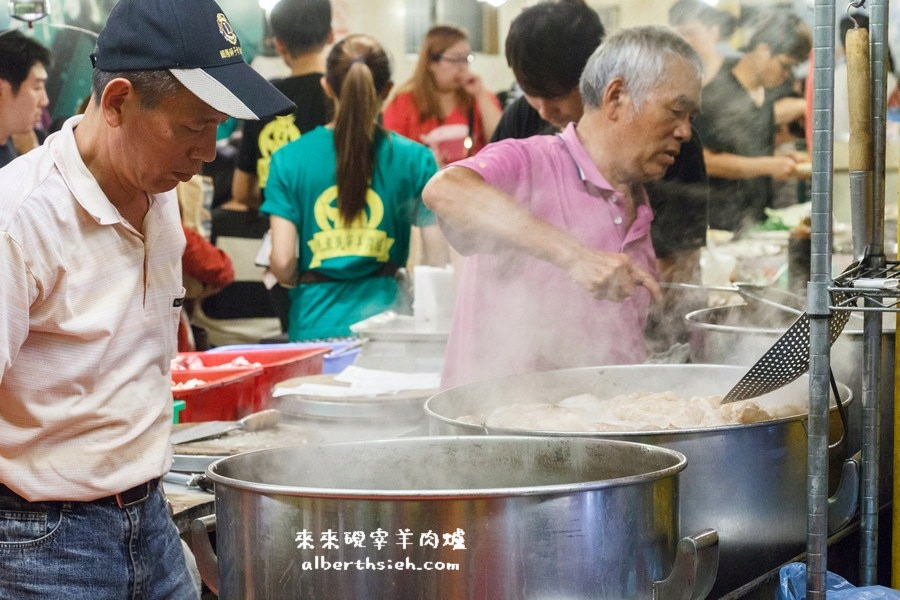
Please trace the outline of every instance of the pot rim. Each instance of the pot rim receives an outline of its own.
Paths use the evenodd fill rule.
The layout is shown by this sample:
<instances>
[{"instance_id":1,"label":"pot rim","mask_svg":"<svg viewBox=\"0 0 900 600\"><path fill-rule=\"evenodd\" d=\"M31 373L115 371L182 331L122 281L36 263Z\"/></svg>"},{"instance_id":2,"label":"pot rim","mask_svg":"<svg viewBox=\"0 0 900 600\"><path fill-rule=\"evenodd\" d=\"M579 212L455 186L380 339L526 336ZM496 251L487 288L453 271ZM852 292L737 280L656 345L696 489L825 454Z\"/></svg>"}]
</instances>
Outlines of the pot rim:
<instances>
[{"instance_id":1,"label":"pot rim","mask_svg":"<svg viewBox=\"0 0 900 600\"><path fill-rule=\"evenodd\" d=\"M498 428L466 423L437 412L433 408L433 404L441 400L441 396L454 390L471 385L479 385L477 382L442 391L427 399L423 408L428 419L438 421L466 431L478 432L482 435L560 437L579 437L607 439L611 438L684 436L702 434L720 434L724 432L776 426L786 423L801 421L808 421L808 412L759 422L691 428L619 431L576 431ZM700 370L719 370L723 371L751 368L734 365L703 364L637 364L633 365L605 365L597 367L581 367L573 369L561 369L557 371L596 370L634 370L638 368ZM851 406L853 399L853 392L845 383L837 382L844 407ZM829 412L837 411L837 406L831 398ZM808 378L808 374L801 375L798 379Z\"/></svg>"},{"instance_id":2,"label":"pot rim","mask_svg":"<svg viewBox=\"0 0 900 600\"><path fill-rule=\"evenodd\" d=\"M706 307L687 312L682 319L691 327L696 329L729 332L744 334L769 335L775 334L782 335L794 321L783 327L769 327L745 325L728 325L701 320L708 315L749 310L746 304L729 305ZM853 322L853 316L859 313L851 313L851 320L842 332L838 340L862 336L864 331L858 322ZM882 321L882 335L894 335L896 327L890 320L894 314L889 312L884 314Z\"/></svg>"},{"instance_id":3,"label":"pot rim","mask_svg":"<svg viewBox=\"0 0 900 600\"><path fill-rule=\"evenodd\" d=\"M745 334L749 333L754 334L763 334L768 335L777 334L781 335L790 327L790 323L784 327L747 326L731 325L710 322L705 320L701 320L700 317L728 312L733 308L746 305L731 305L719 307L709 307L695 310L687 313L683 318L686 323L696 328Z\"/></svg>"},{"instance_id":4,"label":"pot rim","mask_svg":"<svg viewBox=\"0 0 900 600\"><path fill-rule=\"evenodd\" d=\"M321 447L350 447L365 451L375 445L411 445L427 443L440 444L488 444L497 445L511 442L534 443L536 436L521 435L477 436L424 436L363 441L333 442L256 450L222 458L207 466L206 475L216 483L218 496L218 485L270 495L276 495L363 500L452 500L500 497L520 497L562 495L656 482L678 475L687 465L687 458L682 452L639 442L591 438L583 436L569 436L568 444L629 446L647 452L664 455L672 460L673 464L645 473L608 479L571 483L527 486L466 489L363 489L311 487L262 483L233 478L217 473L217 469L231 460L246 460L248 456L295 448L311 453Z\"/></svg>"}]
</instances>

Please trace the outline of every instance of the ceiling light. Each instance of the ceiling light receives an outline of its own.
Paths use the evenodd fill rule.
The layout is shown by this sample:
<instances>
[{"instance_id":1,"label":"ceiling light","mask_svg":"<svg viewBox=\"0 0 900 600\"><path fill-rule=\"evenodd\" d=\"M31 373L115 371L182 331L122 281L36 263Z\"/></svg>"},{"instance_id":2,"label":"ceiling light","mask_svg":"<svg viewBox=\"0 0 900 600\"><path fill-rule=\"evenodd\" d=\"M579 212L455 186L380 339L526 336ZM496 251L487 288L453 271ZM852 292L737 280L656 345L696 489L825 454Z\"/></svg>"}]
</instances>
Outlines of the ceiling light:
<instances>
[{"instance_id":1,"label":"ceiling light","mask_svg":"<svg viewBox=\"0 0 900 600\"><path fill-rule=\"evenodd\" d=\"M45 0L10 0L8 5L10 17L30 23L43 18L47 16L50 11L49 2Z\"/></svg>"}]
</instances>

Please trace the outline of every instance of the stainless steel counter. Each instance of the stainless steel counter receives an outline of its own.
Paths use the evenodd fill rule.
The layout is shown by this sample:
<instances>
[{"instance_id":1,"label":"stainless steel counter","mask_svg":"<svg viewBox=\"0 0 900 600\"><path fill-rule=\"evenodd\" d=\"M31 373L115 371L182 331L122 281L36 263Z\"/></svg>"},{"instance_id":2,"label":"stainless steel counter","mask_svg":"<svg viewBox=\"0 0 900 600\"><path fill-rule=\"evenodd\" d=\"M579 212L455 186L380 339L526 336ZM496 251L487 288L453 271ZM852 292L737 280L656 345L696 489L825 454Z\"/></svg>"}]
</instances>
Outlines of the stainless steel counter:
<instances>
[{"instance_id":1,"label":"stainless steel counter","mask_svg":"<svg viewBox=\"0 0 900 600\"><path fill-rule=\"evenodd\" d=\"M197 518L213 514L215 510L214 501L214 494L197 488L191 488L169 481L164 481L163 486L164 491L173 508L173 518L180 534L184 535L188 532L191 522Z\"/></svg>"}]
</instances>

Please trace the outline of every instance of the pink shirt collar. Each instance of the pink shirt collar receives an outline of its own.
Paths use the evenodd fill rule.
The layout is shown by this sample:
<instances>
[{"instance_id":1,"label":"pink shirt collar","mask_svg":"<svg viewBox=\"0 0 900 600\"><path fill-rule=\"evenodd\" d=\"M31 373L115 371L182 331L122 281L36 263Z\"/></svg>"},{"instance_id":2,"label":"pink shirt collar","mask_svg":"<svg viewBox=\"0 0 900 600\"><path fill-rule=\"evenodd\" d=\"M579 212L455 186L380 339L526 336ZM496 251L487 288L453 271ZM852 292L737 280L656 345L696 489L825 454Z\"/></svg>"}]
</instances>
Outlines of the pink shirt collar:
<instances>
[{"instance_id":1,"label":"pink shirt collar","mask_svg":"<svg viewBox=\"0 0 900 600\"><path fill-rule=\"evenodd\" d=\"M612 194L622 198L623 194L615 189L598 169L578 137L575 123L570 123L559 135L574 162L581 180L600 191L605 198ZM633 199L638 207L648 202L645 190L641 185L639 195Z\"/></svg>"}]
</instances>

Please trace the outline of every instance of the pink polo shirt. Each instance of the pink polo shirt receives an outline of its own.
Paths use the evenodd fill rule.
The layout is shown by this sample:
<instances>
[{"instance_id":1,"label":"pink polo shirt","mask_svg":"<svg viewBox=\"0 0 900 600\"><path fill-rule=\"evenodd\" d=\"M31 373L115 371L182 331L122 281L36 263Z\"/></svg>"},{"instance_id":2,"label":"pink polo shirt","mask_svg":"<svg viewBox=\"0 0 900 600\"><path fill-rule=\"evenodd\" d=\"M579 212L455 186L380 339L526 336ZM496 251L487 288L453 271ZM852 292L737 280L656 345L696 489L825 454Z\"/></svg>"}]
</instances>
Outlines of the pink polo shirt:
<instances>
[{"instance_id":1,"label":"pink polo shirt","mask_svg":"<svg viewBox=\"0 0 900 600\"><path fill-rule=\"evenodd\" d=\"M525 372L594 365L640 363L646 358L643 334L650 303L650 293L642 287L625 302L598 301L556 266L521 254L490 255L477 253L465 259L447 350L442 382L444 388L484 379ZM538 217L566 231L593 249L627 254L650 273L657 273L650 233L652 212L643 191L632 227L625 229L624 195L614 190L590 159L571 123L560 136L538 136L523 140L506 140L487 146L475 156L451 165L472 169L492 185L508 193Z\"/></svg>"}]
</instances>

